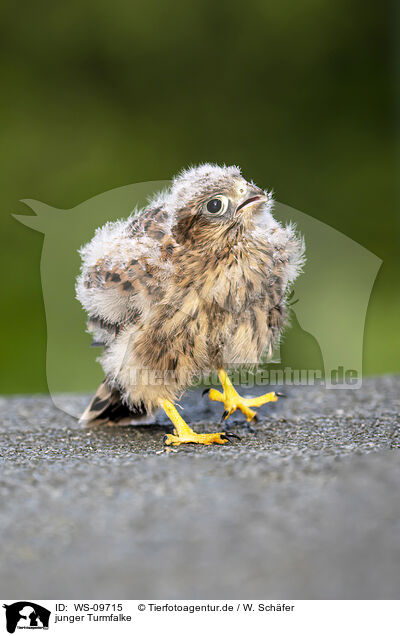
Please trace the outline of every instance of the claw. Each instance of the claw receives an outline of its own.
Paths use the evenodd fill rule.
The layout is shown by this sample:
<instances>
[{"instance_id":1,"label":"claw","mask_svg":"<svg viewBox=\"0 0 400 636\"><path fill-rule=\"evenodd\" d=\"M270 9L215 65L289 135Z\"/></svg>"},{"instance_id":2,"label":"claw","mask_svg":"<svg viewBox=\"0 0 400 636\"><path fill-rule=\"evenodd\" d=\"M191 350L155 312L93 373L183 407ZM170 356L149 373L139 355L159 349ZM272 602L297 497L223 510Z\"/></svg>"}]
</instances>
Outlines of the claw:
<instances>
[{"instance_id":1,"label":"claw","mask_svg":"<svg viewBox=\"0 0 400 636\"><path fill-rule=\"evenodd\" d=\"M221 437L227 437L229 442L229 438L234 438L240 440L241 440L241 437L235 434L230 432L224 431L222 435L221 433Z\"/></svg>"},{"instance_id":2,"label":"claw","mask_svg":"<svg viewBox=\"0 0 400 636\"><path fill-rule=\"evenodd\" d=\"M202 396L203 397L207 394L209 393L210 389L211 388L208 388L204 390L203 389Z\"/></svg>"},{"instance_id":3,"label":"claw","mask_svg":"<svg viewBox=\"0 0 400 636\"><path fill-rule=\"evenodd\" d=\"M222 415L221 418L220 423L221 423L226 419L229 414L229 411L227 410L225 410Z\"/></svg>"},{"instance_id":4,"label":"claw","mask_svg":"<svg viewBox=\"0 0 400 636\"><path fill-rule=\"evenodd\" d=\"M287 395L280 392L275 392L275 394L276 396L286 398L287 396Z\"/></svg>"}]
</instances>

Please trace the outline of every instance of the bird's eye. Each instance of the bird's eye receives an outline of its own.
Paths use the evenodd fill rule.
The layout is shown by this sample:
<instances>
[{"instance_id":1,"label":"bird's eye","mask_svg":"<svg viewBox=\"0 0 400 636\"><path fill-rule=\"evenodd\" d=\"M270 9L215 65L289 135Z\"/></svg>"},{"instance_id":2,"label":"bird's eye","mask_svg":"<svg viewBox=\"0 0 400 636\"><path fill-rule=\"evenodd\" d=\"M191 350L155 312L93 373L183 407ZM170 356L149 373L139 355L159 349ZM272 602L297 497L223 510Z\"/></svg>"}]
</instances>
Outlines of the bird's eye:
<instances>
[{"instance_id":1,"label":"bird's eye","mask_svg":"<svg viewBox=\"0 0 400 636\"><path fill-rule=\"evenodd\" d=\"M223 196L219 196L211 199L207 202L206 207L207 211L212 214L223 214L226 210L228 206L228 199Z\"/></svg>"},{"instance_id":2,"label":"bird's eye","mask_svg":"<svg viewBox=\"0 0 400 636\"><path fill-rule=\"evenodd\" d=\"M207 210L211 213L217 213L221 210L222 204L221 200L217 198L213 199L207 203Z\"/></svg>"}]
</instances>

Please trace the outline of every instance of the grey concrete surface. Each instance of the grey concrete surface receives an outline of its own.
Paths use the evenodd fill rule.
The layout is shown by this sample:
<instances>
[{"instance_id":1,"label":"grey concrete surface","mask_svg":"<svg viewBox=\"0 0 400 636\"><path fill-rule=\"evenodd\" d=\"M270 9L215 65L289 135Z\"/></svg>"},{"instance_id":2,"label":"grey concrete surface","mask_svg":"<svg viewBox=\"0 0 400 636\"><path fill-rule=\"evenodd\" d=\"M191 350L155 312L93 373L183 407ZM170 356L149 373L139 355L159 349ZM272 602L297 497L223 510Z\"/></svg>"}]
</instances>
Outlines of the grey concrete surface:
<instances>
[{"instance_id":1,"label":"grey concrete surface","mask_svg":"<svg viewBox=\"0 0 400 636\"><path fill-rule=\"evenodd\" d=\"M336 598L400 598L400 477L399 376L365 380L362 389L332 391L317 387L286 387L287 399L262 407L256 434L235 423L232 430L243 437L228 447L183 447L170 451L163 450L161 426L82 430L74 418L55 408L49 397L1 398L0 521L1 551L0 566L1 576L0 591L2 598L90 598L117 599L148 598L255 598L263 599ZM183 401L185 418L190 419L197 431L221 429L217 423L223 406L201 398L199 392L188 392ZM81 396L64 396L79 410L88 399Z\"/></svg>"}]
</instances>

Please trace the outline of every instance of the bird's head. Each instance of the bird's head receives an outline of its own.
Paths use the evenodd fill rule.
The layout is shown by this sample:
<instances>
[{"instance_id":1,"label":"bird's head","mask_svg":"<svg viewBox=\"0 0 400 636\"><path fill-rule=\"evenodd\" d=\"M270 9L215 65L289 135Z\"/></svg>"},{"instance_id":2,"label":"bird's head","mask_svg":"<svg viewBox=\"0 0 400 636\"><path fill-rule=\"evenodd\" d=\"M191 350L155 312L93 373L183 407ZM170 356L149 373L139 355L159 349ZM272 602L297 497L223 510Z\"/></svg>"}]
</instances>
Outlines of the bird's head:
<instances>
[{"instance_id":1,"label":"bird's head","mask_svg":"<svg viewBox=\"0 0 400 636\"><path fill-rule=\"evenodd\" d=\"M243 177L239 168L235 166L220 166L209 164L204 164L181 172L173 181L172 185L163 202L172 217L173 233L178 243L188 243L192 246L210 244L210 240L231 243L243 236L246 231L250 231L256 225L258 217L269 213L273 202L271 193L265 192Z\"/></svg>"}]
</instances>

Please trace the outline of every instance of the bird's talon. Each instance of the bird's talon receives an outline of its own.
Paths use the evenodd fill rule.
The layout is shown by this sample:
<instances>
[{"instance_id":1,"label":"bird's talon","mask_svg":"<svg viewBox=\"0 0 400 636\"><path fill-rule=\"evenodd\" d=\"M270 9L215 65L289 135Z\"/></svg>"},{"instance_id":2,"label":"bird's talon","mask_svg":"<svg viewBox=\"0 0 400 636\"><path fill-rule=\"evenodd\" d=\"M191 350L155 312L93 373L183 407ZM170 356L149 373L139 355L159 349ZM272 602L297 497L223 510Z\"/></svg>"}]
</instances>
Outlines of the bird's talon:
<instances>
[{"instance_id":1,"label":"bird's talon","mask_svg":"<svg viewBox=\"0 0 400 636\"><path fill-rule=\"evenodd\" d=\"M204 389L202 393L202 397L203 397L207 394L209 393L210 389L211 388L207 388L205 389Z\"/></svg>"},{"instance_id":2,"label":"bird's talon","mask_svg":"<svg viewBox=\"0 0 400 636\"><path fill-rule=\"evenodd\" d=\"M236 434L232 433L233 432L224 431L224 433L222 435L227 437L229 442L229 438L234 438L240 440L241 440L241 437Z\"/></svg>"},{"instance_id":3,"label":"bird's talon","mask_svg":"<svg viewBox=\"0 0 400 636\"><path fill-rule=\"evenodd\" d=\"M222 393L214 389L209 389L209 400L223 402L225 409L221 417L220 424L238 409L246 416L248 422L254 421L257 422L256 412L249 407L258 407L269 402L276 402L279 396L284 397L284 394L272 392L253 398L245 398L238 394L231 382L226 372L221 368L218 373L223 389Z\"/></svg>"},{"instance_id":4,"label":"bird's talon","mask_svg":"<svg viewBox=\"0 0 400 636\"><path fill-rule=\"evenodd\" d=\"M185 424L183 427L183 425L178 429L177 427L175 434L168 434L164 436L163 441L166 446L178 446L182 444L193 444L210 445L215 443L218 444L224 444L230 441L225 434L217 433L209 433L197 434Z\"/></svg>"}]
</instances>

